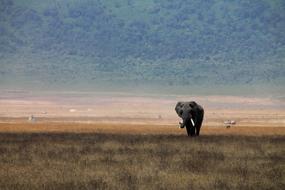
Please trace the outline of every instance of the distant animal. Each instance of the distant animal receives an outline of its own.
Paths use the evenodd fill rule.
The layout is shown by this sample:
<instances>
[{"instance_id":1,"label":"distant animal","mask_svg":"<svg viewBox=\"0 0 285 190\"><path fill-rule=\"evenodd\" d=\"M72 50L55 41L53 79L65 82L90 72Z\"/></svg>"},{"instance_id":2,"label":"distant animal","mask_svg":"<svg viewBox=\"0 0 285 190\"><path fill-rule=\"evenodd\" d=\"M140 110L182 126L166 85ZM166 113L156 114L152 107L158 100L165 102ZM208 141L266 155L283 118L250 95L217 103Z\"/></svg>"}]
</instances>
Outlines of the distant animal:
<instances>
[{"instance_id":1,"label":"distant animal","mask_svg":"<svg viewBox=\"0 0 285 190\"><path fill-rule=\"evenodd\" d=\"M31 122L35 122L36 120L36 119L32 114L30 117L29 115L28 121Z\"/></svg>"},{"instance_id":2,"label":"distant animal","mask_svg":"<svg viewBox=\"0 0 285 190\"><path fill-rule=\"evenodd\" d=\"M200 130L200 129L202 125L204 114L204 110L202 106L198 104L194 101L189 101L191 102L178 102L175 107L175 110L179 117L182 118L182 122L178 123L180 124L180 128L184 128L186 126L187 135L190 136L199 136Z\"/></svg>"},{"instance_id":3,"label":"distant animal","mask_svg":"<svg viewBox=\"0 0 285 190\"><path fill-rule=\"evenodd\" d=\"M223 124L227 127L225 128L229 128L237 123L236 122L235 120L227 120L223 122L225 123Z\"/></svg>"}]
</instances>

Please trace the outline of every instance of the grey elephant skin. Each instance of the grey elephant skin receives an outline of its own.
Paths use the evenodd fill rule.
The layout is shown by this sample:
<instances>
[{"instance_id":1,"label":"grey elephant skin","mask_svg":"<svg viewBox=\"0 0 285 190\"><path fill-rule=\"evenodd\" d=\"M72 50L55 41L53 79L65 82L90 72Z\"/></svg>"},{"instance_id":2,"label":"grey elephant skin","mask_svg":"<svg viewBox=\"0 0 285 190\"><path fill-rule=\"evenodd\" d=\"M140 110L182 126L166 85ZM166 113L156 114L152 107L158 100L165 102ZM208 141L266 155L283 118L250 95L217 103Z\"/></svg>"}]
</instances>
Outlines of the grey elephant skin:
<instances>
[{"instance_id":1,"label":"grey elephant skin","mask_svg":"<svg viewBox=\"0 0 285 190\"><path fill-rule=\"evenodd\" d=\"M189 101L191 102L178 102L176 105L175 110L179 117L183 120L181 124L180 122L180 128L182 128L186 127L187 132L188 136L199 136L200 130L200 129L202 125L204 114L204 110L202 106L198 104L194 101Z\"/></svg>"}]
</instances>

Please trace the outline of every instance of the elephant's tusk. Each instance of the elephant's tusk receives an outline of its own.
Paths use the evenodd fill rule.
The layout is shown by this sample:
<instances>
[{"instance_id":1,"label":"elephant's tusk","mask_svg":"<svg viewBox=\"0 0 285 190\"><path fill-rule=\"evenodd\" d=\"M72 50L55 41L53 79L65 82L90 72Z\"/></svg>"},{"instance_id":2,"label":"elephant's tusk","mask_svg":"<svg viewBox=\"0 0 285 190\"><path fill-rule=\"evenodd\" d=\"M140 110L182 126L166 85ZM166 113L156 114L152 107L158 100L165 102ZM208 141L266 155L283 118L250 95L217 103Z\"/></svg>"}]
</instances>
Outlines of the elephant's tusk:
<instances>
[{"instance_id":1,"label":"elephant's tusk","mask_svg":"<svg viewBox=\"0 0 285 190\"><path fill-rule=\"evenodd\" d=\"M190 119L193 126L195 126L195 124L192 118Z\"/></svg>"},{"instance_id":2,"label":"elephant's tusk","mask_svg":"<svg viewBox=\"0 0 285 190\"><path fill-rule=\"evenodd\" d=\"M179 128L184 128L183 123L181 122L179 122Z\"/></svg>"}]
</instances>

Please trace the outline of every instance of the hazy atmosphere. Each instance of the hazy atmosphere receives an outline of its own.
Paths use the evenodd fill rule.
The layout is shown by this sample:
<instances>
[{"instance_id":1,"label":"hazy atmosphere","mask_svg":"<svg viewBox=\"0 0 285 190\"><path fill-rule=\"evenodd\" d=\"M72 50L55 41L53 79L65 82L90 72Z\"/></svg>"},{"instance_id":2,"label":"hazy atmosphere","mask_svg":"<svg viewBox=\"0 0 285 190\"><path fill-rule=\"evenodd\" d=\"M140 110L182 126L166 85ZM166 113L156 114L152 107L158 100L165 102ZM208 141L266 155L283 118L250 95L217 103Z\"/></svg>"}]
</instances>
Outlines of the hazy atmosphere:
<instances>
[{"instance_id":1,"label":"hazy atmosphere","mask_svg":"<svg viewBox=\"0 0 285 190\"><path fill-rule=\"evenodd\" d=\"M281 190L285 189L285 14L285 0L0 0L0 190L92 190L96 189L135 190L193 190Z\"/></svg>"},{"instance_id":2,"label":"hazy atmosphere","mask_svg":"<svg viewBox=\"0 0 285 190\"><path fill-rule=\"evenodd\" d=\"M128 0L74 0L70 1L50 0L43 1L33 0L0 0L0 88L12 90L41 90L106 91L159 92L177 94L181 93L216 94L265 94L284 94L285 72L285 4L283 0L239 1L227 1L213 0L201 1L179 0L175 1L163 0L146 0L142 1Z\"/></svg>"}]
</instances>

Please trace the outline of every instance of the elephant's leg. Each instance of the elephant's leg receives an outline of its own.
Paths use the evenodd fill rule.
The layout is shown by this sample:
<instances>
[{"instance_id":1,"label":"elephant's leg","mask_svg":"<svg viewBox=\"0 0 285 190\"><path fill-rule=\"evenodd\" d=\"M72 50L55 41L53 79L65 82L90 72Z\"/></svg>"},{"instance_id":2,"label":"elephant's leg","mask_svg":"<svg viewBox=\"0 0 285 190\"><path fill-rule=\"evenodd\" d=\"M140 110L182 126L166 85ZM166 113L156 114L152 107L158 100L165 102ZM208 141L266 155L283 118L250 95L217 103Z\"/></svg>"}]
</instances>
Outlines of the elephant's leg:
<instances>
[{"instance_id":1,"label":"elephant's leg","mask_svg":"<svg viewBox=\"0 0 285 190\"><path fill-rule=\"evenodd\" d=\"M203 114L198 120L196 126L195 125L196 131L196 135L199 136L201 125L202 127L203 118Z\"/></svg>"},{"instance_id":2,"label":"elephant's leg","mask_svg":"<svg viewBox=\"0 0 285 190\"><path fill-rule=\"evenodd\" d=\"M196 125L195 127L196 131L196 135L199 136L200 130L202 123L203 122L199 120Z\"/></svg>"},{"instance_id":3,"label":"elephant's leg","mask_svg":"<svg viewBox=\"0 0 285 190\"><path fill-rule=\"evenodd\" d=\"M201 125L197 126L196 127L196 135L199 136L199 132L200 132Z\"/></svg>"},{"instance_id":4,"label":"elephant's leg","mask_svg":"<svg viewBox=\"0 0 285 190\"><path fill-rule=\"evenodd\" d=\"M193 127L189 125L186 126L187 134L189 136L194 136L195 134L195 127Z\"/></svg>"},{"instance_id":5,"label":"elephant's leg","mask_svg":"<svg viewBox=\"0 0 285 190\"><path fill-rule=\"evenodd\" d=\"M195 127L191 127L190 129L191 133L191 136L195 136Z\"/></svg>"},{"instance_id":6,"label":"elephant's leg","mask_svg":"<svg viewBox=\"0 0 285 190\"><path fill-rule=\"evenodd\" d=\"M191 127L187 125L186 127L187 135L190 136L191 134Z\"/></svg>"}]
</instances>

